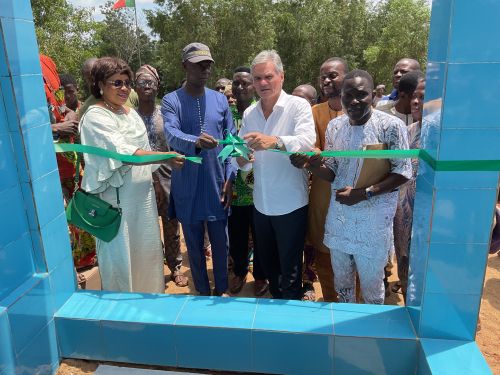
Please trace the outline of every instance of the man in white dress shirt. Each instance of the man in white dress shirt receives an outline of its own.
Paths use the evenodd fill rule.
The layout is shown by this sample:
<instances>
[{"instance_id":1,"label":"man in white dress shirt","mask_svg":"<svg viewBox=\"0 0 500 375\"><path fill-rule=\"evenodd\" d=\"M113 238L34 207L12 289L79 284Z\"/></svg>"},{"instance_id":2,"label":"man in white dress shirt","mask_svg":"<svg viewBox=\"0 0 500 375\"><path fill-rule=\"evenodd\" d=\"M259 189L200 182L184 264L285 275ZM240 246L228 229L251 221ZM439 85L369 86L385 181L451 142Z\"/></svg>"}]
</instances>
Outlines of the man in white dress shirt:
<instances>
[{"instance_id":1,"label":"man in white dress shirt","mask_svg":"<svg viewBox=\"0 0 500 375\"><path fill-rule=\"evenodd\" d=\"M293 152L308 151L313 147L316 138L313 118L310 104L304 99L286 94L282 89L284 78L283 66L279 55L273 50L265 50L256 56L251 66L254 88L261 99L257 103L252 105L244 112L241 129L239 135L245 139L249 148L255 150L251 159L254 170L254 188L253 193L255 209L254 216L256 235L255 251L259 254L265 274L269 281L269 288L273 298L294 299L302 299L301 283L303 250L306 230L308 197L308 176L305 171L294 168L285 154L265 151L271 149ZM239 157L238 162L240 169L250 168L249 161Z\"/></svg>"}]
</instances>

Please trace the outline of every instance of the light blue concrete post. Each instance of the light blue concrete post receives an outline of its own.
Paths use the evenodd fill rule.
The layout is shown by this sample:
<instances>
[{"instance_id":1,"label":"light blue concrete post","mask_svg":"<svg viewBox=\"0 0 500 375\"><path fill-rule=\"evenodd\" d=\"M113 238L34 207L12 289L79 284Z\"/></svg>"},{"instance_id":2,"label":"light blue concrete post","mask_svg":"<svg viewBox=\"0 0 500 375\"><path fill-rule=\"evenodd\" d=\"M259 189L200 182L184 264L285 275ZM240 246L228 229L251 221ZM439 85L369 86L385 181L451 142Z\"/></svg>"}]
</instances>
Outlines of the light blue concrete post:
<instances>
[{"instance_id":1,"label":"light blue concrete post","mask_svg":"<svg viewBox=\"0 0 500 375\"><path fill-rule=\"evenodd\" d=\"M0 213L0 375L29 373L52 374L58 366L59 358L53 314L76 289L72 260L61 194L58 171L53 152L45 152L52 147L52 136L44 93L30 0L8 0L1 2L0 11Z\"/></svg>"},{"instance_id":2,"label":"light blue concrete post","mask_svg":"<svg viewBox=\"0 0 500 375\"><path fill-rule=\"evenodd\" d=\"M499 172L456 172L434 171L421 161L418 179L410 265L410 282L407 302L411 316L426 355L446 343L431 340L474 340L475 336L483 284L495 202L499 180ZM500 36L496 18L500 11L500 2L485 0L469 1L433 0L432 8L426 90L426 103L422 133L422 145L436 160L500 160L500 127L496 90L500 83L500 45L495 42ZM455 341L447 341L451 347L458 347ZM448 358L446 362L450 366L453 362Z\"/></svg>"}]
</instances>

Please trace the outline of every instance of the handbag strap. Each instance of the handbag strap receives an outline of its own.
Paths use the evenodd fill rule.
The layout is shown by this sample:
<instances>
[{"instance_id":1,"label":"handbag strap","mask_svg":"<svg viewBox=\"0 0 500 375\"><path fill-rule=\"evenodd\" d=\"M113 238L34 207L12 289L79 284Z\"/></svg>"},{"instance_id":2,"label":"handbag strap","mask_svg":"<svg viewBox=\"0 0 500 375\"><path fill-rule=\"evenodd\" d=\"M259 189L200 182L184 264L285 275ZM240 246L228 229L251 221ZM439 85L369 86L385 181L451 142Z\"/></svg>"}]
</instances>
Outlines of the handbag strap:
<instances>
[{"instance_id":1,"label":"handbag strap","mask_svg":"<svg viewBox=\"0 0 500 375\"><path fill-rule=\"evenodd\" d=\"M80 169L81 157L81 153L77 153L77 159L75 168L74 185L74 189L73 193L75 193L79 188L79 183Z\"/></svg>"},{"instance_id":2,"label":"handbag strap","mask_svg":"<svg viewBox=\"0 0 500 375\"><path fill-rule=\"evenodd\" d=\"M75 174L74 181L75 185L74 189L73 194L79 189L80 166L81 163L82 153L77 153L77 159L75 169ZM115 188L116 192L117 207L121 212L120 203L119 192L119 188Z\"/></svg>"}]
</instances>

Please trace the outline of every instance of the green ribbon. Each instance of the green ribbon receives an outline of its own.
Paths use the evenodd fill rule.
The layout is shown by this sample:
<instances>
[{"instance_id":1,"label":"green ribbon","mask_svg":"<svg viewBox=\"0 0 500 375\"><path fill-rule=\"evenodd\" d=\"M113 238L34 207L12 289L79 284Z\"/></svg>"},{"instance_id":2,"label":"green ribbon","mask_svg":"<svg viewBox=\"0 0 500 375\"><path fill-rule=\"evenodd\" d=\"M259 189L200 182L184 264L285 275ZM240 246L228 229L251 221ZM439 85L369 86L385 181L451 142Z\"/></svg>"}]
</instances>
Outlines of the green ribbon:
<instances>
[{"instance_id":1,"label":"green ribbon","mask_svg":"<svg viewBox=\"0 0 500 375\"><path fill-rule=\"evenodd\" d=\"M141 164L142 163L151 163L161 161L180 156L194 163L201 164L203 158L199 157L188 157L181 155L168 154L148 155L141 156L131 155L126 155L96 147L78 144L60 143L54 144L56 153L67 152L71 151L75 152L91 154L99 156L118 160L127 163Z\"/></svg>"},{"instance_id":2,"label":"green ribbon","mask_svg":"<svg viewBox=\"0 0 500 375\"><path fill-rule=\"evenodd\" d=\"M326 157L335 157L358 158L418 158L420 153L423 150L415 149L409 150L354 150L332 151L324 151L320 153L321 156ZM312 156L316 154L315 152L291 152L271 149L267 151L270 151L282 153L289 155L296 154L301 154L305 155Z\"/></svg>"},{"instance_id":3,"label":"green ribbon","mask_svg":"<svg viewBox=\"0 0 500 375\"><path fill-rule=\"evenodd\" d=\"M319 154L323 157L367 158L391 159L402 158L418 158L425 161L433 170L438 171L500 171L500 160L449 160L439 161L434 159L426 150L418 149L412 149L408 150L354 150L332 151L324 151ZM297 154L312 156L316 154L315 152L290 152L278 150L267 150L269 151L276 152L288 155Z\"/></svg>"},{"instance_id":4,"label":"green ribbon","mask_svg":"<svg viewBox=\"0 0 500 375\"><path fill-rule=\"evenodd\" d=\"M235 135L228 134L224 140L218 140L218 144L226 145L221 151L218 156L222 162L226 160L229 156L236 157L242 157L248 160L250 151L246 145L243 139Z\"/></svg>"},{"instance_id":5,"label":"green ribbon","mask_svg":"<svg viewBox=\"0 0 500 375\"><path fill-rule=\"evenodd\" d=\"M365 158L393 159L398 158L418 158L425 161L434 171L500 171L500 160L452 160L436 161L426 150L418 149L412 149L410 150L354 150L332 151L324 151L320 153L321 156L326 157ZM56 153L65 152L80 152L118 160L127 163L149 163L166 160L178 156L169 154L148 155L140 156L120 154L115 152L96 147L77 144L57 143L54 145ZM218 143L227 145L223 149L218 156L223 162L229 156L240 156L248 159L249 150L242 139L236 136L230 134L223 140ZM297 154L302 154L310 156L315 155L315 152L292 152L270 149L269 151L288 155ZM187 157L180 155L186 159L194 163L201 164L203 158L199 157Z\"/></svg>"}]
</instances>

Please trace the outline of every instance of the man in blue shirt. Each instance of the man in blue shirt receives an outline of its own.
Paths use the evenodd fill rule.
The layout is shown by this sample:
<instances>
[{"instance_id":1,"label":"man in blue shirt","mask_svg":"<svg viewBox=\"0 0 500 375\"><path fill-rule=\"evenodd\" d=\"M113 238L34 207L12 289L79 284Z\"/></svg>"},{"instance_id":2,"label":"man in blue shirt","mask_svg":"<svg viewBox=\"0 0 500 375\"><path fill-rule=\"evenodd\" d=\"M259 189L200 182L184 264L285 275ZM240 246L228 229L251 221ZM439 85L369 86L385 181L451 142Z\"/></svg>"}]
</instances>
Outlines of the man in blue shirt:
<instances>
[{"instance_id":1,"label":"man in blue shirt","mask_svg":"<svg viewBox=\"0 0 500 375\"><path fill-rule=\"evenodd\" d=\"M403 58L398 61L394 67L392 81L393 85L393 89L390 95L384 96L382 98L377 104L377 106L382 105L386 103L385 101L396 101L399 96L399 82L402 76L407 73L413 71L420 70L420 65L418 61L410 58Z\"/></svg>"},{"instance_id":2,"label":"man in blue shirt","mask_svg":"<svg viewBox=\"0 0 500 375\"><path fill-rule=\"evenodd\" d=\"M228 282L227 258L228 254L227 218L232 196L232 184L235 174L235 169L230 162L231 157L221 163L216 157L222 148L217 140L224 139L226 135L235 133L231 112L225 96L205 87L214 61L207 46L200 43L191 43L184 48L182 54L183 67L186 73L186 86L168 94L163 98L161 110L164 120L164 128L168 142L172 149L188 156L201 156L203 160L202 164L187 163L186 168L181 171L172 173L171 203L170 214L175 216L181 222L186 243L195 289L202 295L210 295L210 286L206 266L206 260L203 250L204 223L206 222L212 251L215 284L214 295L227 296Z\"/></svg>"}]
</instances>

